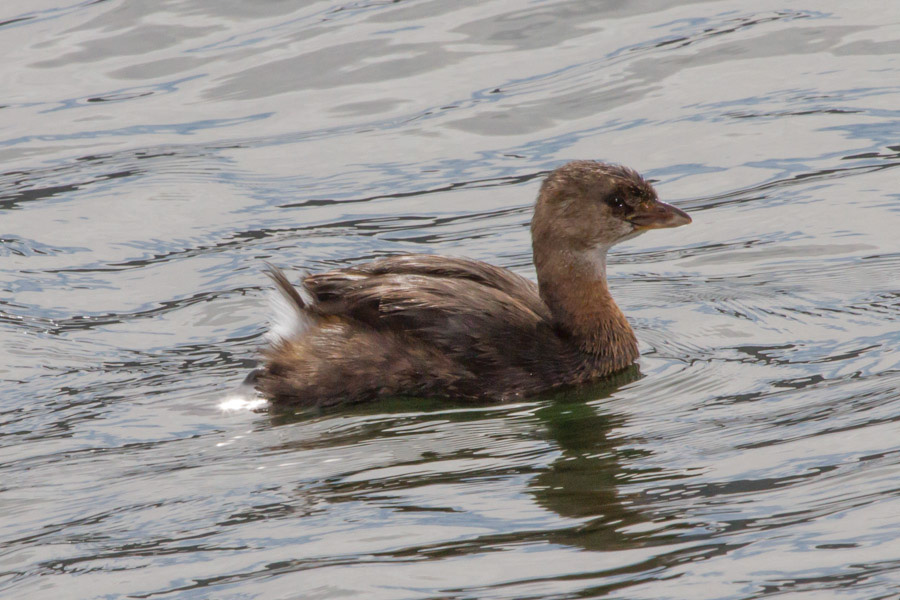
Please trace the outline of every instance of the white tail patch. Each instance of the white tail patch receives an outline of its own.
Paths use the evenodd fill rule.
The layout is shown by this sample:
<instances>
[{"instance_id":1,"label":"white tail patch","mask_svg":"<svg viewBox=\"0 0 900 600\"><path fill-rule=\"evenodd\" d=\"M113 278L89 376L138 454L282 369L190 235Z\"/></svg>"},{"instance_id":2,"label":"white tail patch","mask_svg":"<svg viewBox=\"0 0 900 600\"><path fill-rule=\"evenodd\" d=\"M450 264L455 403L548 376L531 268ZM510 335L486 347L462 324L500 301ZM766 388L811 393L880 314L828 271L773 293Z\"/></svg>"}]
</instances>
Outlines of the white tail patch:
<instances>
[{"instance_id":1,"label":"white tail patch","mask_svg":"<svg viewBox=\"0 0 900 600\"><path fill-rule=\"evenodd\" d=\"M296 304L294 300L286 295L280 288L277 287L269 293L268 299L270 308L270 327L265 337L270 344L302 335L312 324L312 320L309 314ZM308 305L312 300L308 292L302 288L297 289Z\"/></svg>"},{"instance_id":2,"label":"white tail patch","mask_svg":"<svg viewBox=\"0 0 900 600\"><path fill-rule=\"evenodd\" d=\"M270 308L269 329L264 338L271 344L302 335L313 324L313 316L299 304L292 295L291 290L297 293L307 308L314 306L314 298L303 285L294 286L289 290L284 288L278 281L268 297Z\"/></svg>"}]
</instances>

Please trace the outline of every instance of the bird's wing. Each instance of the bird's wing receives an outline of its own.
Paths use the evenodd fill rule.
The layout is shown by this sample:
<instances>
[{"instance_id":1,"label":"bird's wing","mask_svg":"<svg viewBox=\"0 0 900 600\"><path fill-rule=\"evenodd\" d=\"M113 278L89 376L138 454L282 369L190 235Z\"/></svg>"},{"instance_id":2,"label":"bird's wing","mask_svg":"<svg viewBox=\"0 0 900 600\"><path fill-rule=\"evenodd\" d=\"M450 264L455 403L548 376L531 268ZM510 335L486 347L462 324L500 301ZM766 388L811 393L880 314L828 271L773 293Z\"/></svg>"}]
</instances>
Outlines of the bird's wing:
<instances>
[{"instance_id":1,"label":"bird's wing","mask_svg":"<svg viewBox=\"0 0 900 600\"><path fill-rule=\"evenodd\" d=\"M535 312L546 311L546 307L539 297L536 286L533 282L506 269L482 262L469 259L431 255L401 255L382 259L362 265L359 270L373 275L402 274L419 275L470 281L505 293L522 303Z\"/></svg>"},{"instance_id":2,"label":"bird's wing","mask_svg":"<svg viewBox=\"0 0 900 600\"><path fill-rule=\"evenodd\" d=\"M549 310L540 299L534 283L507 270L471 260L419 255L384 259L353 268L310 275L303 282L316 301L316 310L321 314L353 319L375 328L407 332L453 354L479 355L479 348L507 348L515 353L514 345L529 345L552 336Z\"/></svg>"}]
</instances>

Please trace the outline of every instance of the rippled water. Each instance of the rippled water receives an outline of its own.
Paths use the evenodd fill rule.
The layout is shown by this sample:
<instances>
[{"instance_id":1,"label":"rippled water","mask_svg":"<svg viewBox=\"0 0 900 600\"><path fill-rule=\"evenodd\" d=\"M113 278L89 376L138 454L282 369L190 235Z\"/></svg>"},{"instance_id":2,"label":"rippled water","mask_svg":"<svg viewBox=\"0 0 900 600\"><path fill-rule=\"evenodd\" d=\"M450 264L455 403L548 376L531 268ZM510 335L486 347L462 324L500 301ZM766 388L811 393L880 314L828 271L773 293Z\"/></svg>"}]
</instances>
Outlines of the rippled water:
<instances>
[{"instance_id":1,"label":"rippled water","mask_svg":"<svg viewBox=\"0 0 900 600\"><path fill-rule=\"evenodd\" d=\"M249 2L198 0L147 2L43 2L0 6L0 378L0 594L5 598L357 598L376 599L898 598L900 586L900 190L900 6L892 2L470 1ZM597 158L630 164L654 179L661 196L692 212L694 225L631 240L611 256L612 287L642 342L641 371L587 390L513 405L450 405L422 399L379 403L353 410L289 417L217 408L255 363L266 320L262 260L313 271L399 252L443 253L485 259L533 277L527 226L539 179L545 171L572 158Z\"/></svg>"}]
</instances>

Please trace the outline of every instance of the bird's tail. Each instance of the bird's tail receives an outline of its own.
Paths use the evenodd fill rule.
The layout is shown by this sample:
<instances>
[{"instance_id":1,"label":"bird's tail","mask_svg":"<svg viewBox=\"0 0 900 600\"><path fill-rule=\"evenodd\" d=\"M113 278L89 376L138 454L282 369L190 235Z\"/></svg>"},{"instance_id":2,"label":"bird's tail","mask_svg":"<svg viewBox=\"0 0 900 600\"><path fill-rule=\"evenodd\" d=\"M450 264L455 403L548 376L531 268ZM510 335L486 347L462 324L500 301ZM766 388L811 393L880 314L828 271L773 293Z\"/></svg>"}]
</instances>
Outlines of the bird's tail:
<instances>
[{"instance_id":1,"label":"bird's tail","mask_svg":"<svg viewBox=\"0 0 900 600\"><path fill-rule=\"evenodd\" d=\"M271 308L270 327L266 335L267 340L273 344L302 335L312 324L314 317L313 307L314 303L313 298L306 288L301 285L299 289L291 284L283 272L275 266L267 262L265 272L274 282L275 288L269 299Z\"/></svg>"}]
</instances>

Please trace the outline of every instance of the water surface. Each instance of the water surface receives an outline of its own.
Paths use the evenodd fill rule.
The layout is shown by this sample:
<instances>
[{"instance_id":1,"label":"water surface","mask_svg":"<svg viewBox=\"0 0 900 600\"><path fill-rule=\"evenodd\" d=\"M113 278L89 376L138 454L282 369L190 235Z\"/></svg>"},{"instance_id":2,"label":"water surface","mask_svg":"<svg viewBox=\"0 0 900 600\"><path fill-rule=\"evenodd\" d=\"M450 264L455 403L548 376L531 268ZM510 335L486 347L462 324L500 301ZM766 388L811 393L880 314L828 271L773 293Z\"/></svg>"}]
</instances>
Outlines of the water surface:
<instances>
[{"instance_id":1,"label":"water surface","mask_svg":"<svg viewBox=\"0 0 900 600\"><path fill-rule=\"evenodd\" d=\"M620 599L895 598L900 587L900 292L900 191L900 8L892 3L677 1L613 2L566 1L152 2L43 2L0 7L0 256L0 593L5 598L113 598ZM621 245L610 257L611 286L641 341L640 371L591 388L511 405L477 406L411 399L319 414L289 416L219 409L257 360L266 323L264 259L297 271L338 267L405 251L483 258L533 278L528 233L531 205L544 172L575 157L611 160L635 167L654 180L661 196L693 214L693 226L650 234Z\"/></svg>"}]
</instances>

